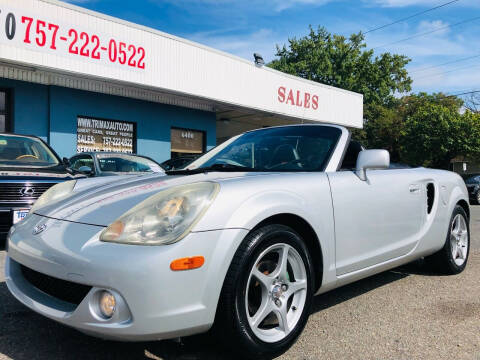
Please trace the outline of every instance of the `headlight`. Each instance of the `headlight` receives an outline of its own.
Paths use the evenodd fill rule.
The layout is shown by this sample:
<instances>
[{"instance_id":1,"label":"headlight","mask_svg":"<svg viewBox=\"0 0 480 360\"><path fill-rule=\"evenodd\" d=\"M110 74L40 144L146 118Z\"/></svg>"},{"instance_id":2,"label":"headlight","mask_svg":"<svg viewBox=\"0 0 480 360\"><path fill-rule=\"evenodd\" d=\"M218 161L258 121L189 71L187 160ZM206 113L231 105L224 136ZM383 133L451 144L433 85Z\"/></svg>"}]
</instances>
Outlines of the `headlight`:
<instances>
[{"instance_id":1,"label":"headlight","mask_svg":"<svg viewBox=\"0 0 480 360\"><path fill-rule=\"evenodd\" d=\"M143 245L153 245L170 244L182 239L200 219L214 199L219 189L219 185L211 182L193 184L177 186L163 191L147 199L124 214L104 230L99 237L101 241Z\"/></svg>"},{"instance_id":2,"label":"headlight","mask_svg":"<svg viewBox=\"0 0 480 360\"><path fill-rule=\"evenodd\" d=\"M41 195L36 201L30 211L30 213L34 213L37 210L51 202L67 196L72 192L76 184L76 180L71 180L54 185Z\"/></svg>"}]
</instances>

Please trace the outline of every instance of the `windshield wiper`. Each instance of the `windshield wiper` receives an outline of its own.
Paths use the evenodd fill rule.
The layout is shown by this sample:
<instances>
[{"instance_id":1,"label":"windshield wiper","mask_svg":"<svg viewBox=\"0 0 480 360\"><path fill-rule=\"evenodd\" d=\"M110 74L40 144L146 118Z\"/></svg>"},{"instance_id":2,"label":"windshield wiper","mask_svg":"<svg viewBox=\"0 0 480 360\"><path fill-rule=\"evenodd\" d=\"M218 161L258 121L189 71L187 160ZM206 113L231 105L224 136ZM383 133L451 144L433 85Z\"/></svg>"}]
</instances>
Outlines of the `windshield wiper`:
<instances>
[{"instance_id":1,"label":"windshield wiper","mask_svg":"<svg viewBox=\"0 0 480 360\"><path fill-rule=\"evenodd\" d=\"M185 175L203 173L212 171L225 172L241 172L262 171L254 168L231 164L221 164L217 163L207 167L203 167L192 169L183 169L166 171L166 175Z\"/></svg>"}]
</instances>

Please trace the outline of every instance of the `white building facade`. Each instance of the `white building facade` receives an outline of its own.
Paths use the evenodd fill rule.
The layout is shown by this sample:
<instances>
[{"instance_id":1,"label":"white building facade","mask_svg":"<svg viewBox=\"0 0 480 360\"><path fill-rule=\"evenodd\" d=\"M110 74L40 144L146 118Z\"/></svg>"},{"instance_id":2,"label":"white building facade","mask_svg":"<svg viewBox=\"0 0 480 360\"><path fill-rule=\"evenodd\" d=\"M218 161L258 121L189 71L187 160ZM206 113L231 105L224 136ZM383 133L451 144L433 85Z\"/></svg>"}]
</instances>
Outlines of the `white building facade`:
<instances>
[{"instance_id":1,"label":"white building facade","mask_svg":"<svg viewBox=\"0 0 480 360\"><path fill-rule=\"evenodd\" d=\"M43 138L62 156L70 156L77 151L102 150L137 152L161 161L180 154L204 152L226 138L252 128L302 122L324 122L361 128L363 115L363 99L361 95L288 75L254 63L190 41L55 0L0 0L0 131L34 134Z\"/></svg>"}]
</instances>

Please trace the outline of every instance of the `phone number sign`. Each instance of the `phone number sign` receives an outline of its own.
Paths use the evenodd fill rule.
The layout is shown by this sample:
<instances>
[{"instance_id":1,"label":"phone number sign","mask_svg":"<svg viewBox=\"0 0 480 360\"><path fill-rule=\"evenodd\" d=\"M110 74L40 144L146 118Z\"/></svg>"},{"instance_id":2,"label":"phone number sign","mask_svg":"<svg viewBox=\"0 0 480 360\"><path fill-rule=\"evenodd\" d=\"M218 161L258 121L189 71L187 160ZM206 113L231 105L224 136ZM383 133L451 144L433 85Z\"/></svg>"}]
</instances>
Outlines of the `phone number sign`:
<instances>
[{"instance_id":1,"label":"phone number sign","mask_svg":"<svg viewBox=\"0 0 480 360\"><path fill-rule=\"evenodd\" d=\"M135 153L136 133L135 123L122 121L88 118L87 117L77 117L77 152L96 152L101 151L131 153Z\"/></svg>"},{"instance_id":2,"label":"phone number sign","mask_svg":"<svg viewBox=\"0 0 480 360\"><path fill-rule=\"evenodd\" d=\"M46 18L25 13L24 11L4 8L0 4L0 42L33 50L82 59L107 65L114 65L129 69L145 70L147 53L144 47L140 44L130 43L117 37L98 33L76 26L69 26Z\"/></svg>"}]
</instances>

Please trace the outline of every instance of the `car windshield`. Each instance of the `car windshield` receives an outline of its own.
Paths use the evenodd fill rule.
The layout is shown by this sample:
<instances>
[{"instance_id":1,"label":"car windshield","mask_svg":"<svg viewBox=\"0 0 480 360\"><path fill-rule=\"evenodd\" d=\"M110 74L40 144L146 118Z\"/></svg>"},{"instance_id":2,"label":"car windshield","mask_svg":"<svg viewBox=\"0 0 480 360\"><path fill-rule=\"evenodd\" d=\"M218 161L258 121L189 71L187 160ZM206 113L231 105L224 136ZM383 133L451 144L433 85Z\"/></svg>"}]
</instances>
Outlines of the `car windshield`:
<instances>
[{"instance_id":1,"label":"car windshield","mask_svg":"<svg viewBox=\"0 0 480 360\"><path fill-rule=\"evenodd\" d=\"M177 158L173 158L161 163L161 166L166 170L182 169L194 161L196 157L181 157Z\"/></svg>"},{"instance_id":2,"label":"car windshield","mask_svg":"<svg viewBox=\"0 0 480 360\"><path fill-rule=\"evenodd\" d=\"M475 184L479 183L480 179L480 175L476 175L468 177L465 181L466 184Z\"/></svg>"},{"instance_id":3,"label":"car windshield","mask_svg":"<svg viewBox=\"0 0 480 360\"><path fill-rule=\"evenodd\" d=\"M57 157L43 142L38 139L29 137L10 135L4 135L0 134L0 167L23 167L27 168L36 167L49 167L58 165L59 161Z\"/></svg>"},{"instance_id":4,"label":"car windshield","mask_svg":"<svg viewBox=\"0 0 480 360\"><path fill-rule=\"evenodd\" d=\"M196 169L211 168L222 170L235 169L247 171L323 171L341 135L341 130L335 127L323 126L287 126L285 127L269 128L248 132L230 140L193 162L186 168L192 170Z\"/></svg>"},{"instance_id":5,"label":"car windshield","mask_svg":"<svg viewBox=\"0 0 480 360\"><path fill-rule=\"evenodd\" d=\"M122 173L141 172L141 173L148 172L164 172L159 165L153 161L143 157L131 155L123 154L98 154L97 156L100 169L103 172L113 172Z\"/></svg>"}]
</instances>

